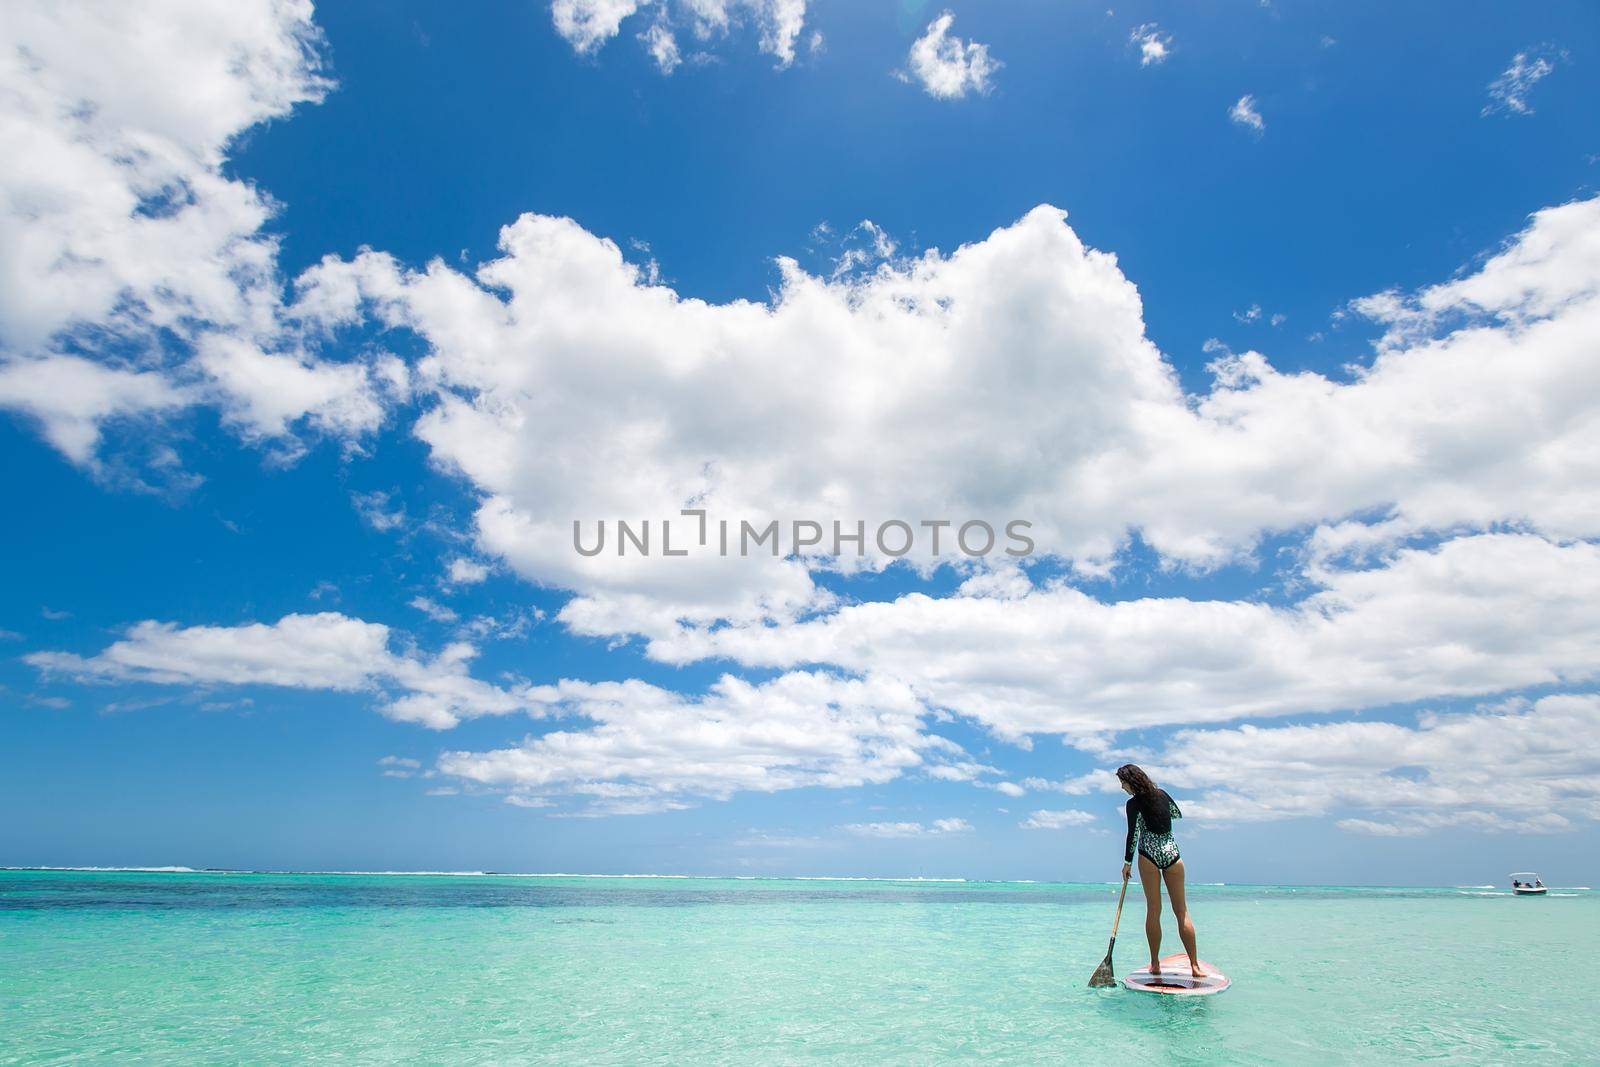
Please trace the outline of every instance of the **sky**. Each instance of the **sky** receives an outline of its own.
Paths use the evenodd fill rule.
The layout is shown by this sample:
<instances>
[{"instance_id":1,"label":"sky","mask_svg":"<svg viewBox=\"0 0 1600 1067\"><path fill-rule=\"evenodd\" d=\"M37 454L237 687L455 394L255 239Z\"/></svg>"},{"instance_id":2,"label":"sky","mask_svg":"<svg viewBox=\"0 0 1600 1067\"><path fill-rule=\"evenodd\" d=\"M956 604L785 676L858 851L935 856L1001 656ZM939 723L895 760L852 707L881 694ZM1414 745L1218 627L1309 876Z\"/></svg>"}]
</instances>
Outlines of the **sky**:
<instances>
[{"instance_id":1,"label":"sky","mask_svg":"<svg viewBox=\"0 0 1600 1067\"><path fill-rule=\"evenodd\" d=\"M1120 762L1139 762L1178 800L1188 877L1201 882L1488 884L1527 868L1560 885L1600 879L1600 362L1599 19L1586 3L1343 5L1255 0L1209 5L791 0L540 0L490 5L171 0L135 5L25 0L0 29L0 491L10 503L0 531L0 864L1113 879L1121 862ZM718 551L717 523L779 528L778 550ZM649 553L619 539L618 522L653 531Z\"/></svg>"}]
</instances>

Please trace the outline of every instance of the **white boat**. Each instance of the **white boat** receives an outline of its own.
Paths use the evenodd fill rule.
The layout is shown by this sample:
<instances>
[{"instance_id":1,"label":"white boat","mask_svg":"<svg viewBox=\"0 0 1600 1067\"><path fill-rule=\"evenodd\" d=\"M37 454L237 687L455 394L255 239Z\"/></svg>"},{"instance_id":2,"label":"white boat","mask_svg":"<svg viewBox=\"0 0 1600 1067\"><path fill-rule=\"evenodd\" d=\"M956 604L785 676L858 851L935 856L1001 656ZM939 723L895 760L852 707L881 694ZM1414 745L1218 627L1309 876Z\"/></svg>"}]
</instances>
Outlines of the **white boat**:
<instances>
[{"instance_id":1,"label":"white boat","mask_svg":"<svg viewBox=\"0 0 1600 1067\"><path fill-rule=\"evenodd\" d=\"M1536 872L1515 872L1510 875L1512 882L1512 890L1515 895L1544 895L1549 891Z\"/></svg>"}]
</instances>

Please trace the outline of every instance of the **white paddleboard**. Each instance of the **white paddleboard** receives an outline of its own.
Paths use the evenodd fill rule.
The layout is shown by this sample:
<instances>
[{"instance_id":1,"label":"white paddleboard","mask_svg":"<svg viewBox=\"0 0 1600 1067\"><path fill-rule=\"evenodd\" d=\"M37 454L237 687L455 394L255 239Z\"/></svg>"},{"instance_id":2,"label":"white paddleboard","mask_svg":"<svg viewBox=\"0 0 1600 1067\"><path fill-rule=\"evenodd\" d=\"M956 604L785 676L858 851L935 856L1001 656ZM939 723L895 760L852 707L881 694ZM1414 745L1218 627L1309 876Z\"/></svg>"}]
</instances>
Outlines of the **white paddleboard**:
<instances>
[{"instance_id":1,"label":"white paddleboard","mask_svg":"<svg viewBox=\"0 0 1600 1067\"><path fill-rule=\"evenodd\" d=\"M1131 990L1161 994L1195 996L1219 993L1230 987L1232 981L1212 965L1202 960L1201 968L1207 975L1203 978L1195 979L1191 973L1189 957L1182 952L1161 959L1161 974L1152 974L1147 966L1131 973L1123 979L1125 987Z\"/></svg>"}]
</instances>

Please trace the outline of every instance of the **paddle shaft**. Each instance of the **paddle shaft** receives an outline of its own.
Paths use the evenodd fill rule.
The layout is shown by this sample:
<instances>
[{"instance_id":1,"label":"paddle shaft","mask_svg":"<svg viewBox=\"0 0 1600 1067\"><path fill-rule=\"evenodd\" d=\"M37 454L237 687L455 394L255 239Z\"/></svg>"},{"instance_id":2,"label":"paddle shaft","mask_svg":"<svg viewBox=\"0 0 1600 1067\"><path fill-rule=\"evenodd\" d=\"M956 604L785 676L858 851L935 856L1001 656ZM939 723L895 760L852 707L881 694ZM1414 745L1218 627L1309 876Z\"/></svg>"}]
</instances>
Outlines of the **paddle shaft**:
<instances>
[{"instance_id":1,"label":"paddle shaft","mask_svg":"<svg viewBox=\"0 0 1600 1067\"><path fill-rule=\"evenodd\" d=\"M1117 929L1120 924L1120 917L1124 902L1129 879L1125 873L1123 880L1106 956L1091 977L1089 984L1091 988L1102 988L1116 985L1112 959Z\"/></svg>"},{"instance_id":2,"label":"paddle shaft","mask_svg":"<svg viewBox=\"0 0 1600 1067\"><path fill-rule=\"evenodd\" d=\"M1125 874L1123 878L1119 899L1114 919L1113 929L1111 935L1111 943L1113 946L1120 921L1120 916L1123 906L1129 882L1129 876ZM1108 956L1110 951L1108 947Z\"/></svg>"}]
</instances>

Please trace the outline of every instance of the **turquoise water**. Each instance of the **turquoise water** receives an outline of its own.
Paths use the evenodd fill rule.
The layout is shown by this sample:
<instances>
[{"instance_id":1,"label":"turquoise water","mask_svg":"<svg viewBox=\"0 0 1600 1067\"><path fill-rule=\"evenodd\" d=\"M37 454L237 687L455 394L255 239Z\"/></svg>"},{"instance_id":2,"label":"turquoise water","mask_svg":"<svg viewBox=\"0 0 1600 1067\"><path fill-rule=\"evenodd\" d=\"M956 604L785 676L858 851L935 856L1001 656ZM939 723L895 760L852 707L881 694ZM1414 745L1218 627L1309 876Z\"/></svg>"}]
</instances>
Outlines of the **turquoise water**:
<instances>
[{"instance_id":1,"label":"turquoise water","mask_svg":"<svg viewBox=\"0 0 1600 1067\"><path fill-rule=\"evenodd\" d=\"M1099 885L855 881L53 872L0 872L0 1062L347 1061L662 1063L838 1061L925 1063L934 1061L1223 1063L1412 1061L1485 1062L1551 1057L1594 1062L1600 1045L1600 1015L1583 979L1600 949L1600 894L1524 899L1452 890L1191 887L1202 955L1234 977L1235 987L1220 996L1190 1000L1084 987L1105 948L1116 889ZM1142 904L1133 894L1118 944L1118 975L1143 963Z\"/></svg>"}]
</instances>

